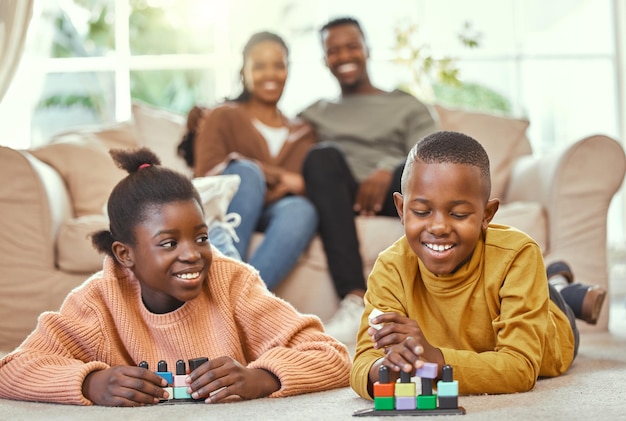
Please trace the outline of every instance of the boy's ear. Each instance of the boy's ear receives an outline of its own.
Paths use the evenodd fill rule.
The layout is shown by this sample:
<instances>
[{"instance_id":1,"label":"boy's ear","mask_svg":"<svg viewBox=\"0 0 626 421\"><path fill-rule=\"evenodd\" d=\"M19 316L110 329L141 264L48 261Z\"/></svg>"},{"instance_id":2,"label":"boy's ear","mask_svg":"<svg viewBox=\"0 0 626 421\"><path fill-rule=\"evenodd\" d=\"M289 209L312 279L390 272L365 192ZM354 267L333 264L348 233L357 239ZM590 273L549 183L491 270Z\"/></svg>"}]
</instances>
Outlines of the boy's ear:
<instances>
[{"instance_id":1,"label":"boy's ear","mask_svg":"<svg viewBox=\"0 0 626 421\"><path fill-rule=\"evenodd\" d=\"M403 204L404 200L402 194L398 192L394 192L393 194L393 198L396 209L399 216L402 224L404 225L404 219Z\"/></svg>"},{"instance_id":2,"label":"boy's ear","mask_svg":"<svg viewBox=\"0 0 626 421\"><path fill-rule=\"evenodd\" d=\"M487 201L484 214L482 226L483 230L486 230L489 224L492 220L496 213L499 207L499 199L495 198Z\"/></svg>"},{"instance_id":3,"label":"boy's ear","mask_svg":"<svg viewBox=\"0 0 626 421\"><path fill-rule=\"evenodd\" d=\"M112 245L112 250L115 257L119 264L127 268L133 268L134 264L132 253L132 251L126 244L116 241Z\"/></svg>"}]
</instances>

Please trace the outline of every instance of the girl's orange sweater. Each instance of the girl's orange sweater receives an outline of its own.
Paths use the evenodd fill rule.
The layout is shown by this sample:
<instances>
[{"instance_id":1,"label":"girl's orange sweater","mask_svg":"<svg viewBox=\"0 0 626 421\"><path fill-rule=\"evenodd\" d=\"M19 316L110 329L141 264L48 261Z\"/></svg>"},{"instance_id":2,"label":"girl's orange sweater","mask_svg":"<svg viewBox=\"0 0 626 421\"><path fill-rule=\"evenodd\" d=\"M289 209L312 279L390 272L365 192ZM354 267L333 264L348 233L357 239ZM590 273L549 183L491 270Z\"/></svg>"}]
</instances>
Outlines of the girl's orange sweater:
<instances>
[{"instance_id":1,"label":"girl's orange sweater","mask_svg":"<svg viewBox=\"0 0 626 421\"><path fill-rule=\"evenodd\" d=\"M106 257L102 270L71 292L58 312L45 312L40 317L36 329L19 347L0 361L0 398L88 405L93 404L82 395L82 382L90 372L118 365L136 365L141 361L147 361L150 368L156 371L158 362L165 359L171 372L176 361L202 357L230 356L247 367L265 369L277 376L282 386L269 397L279 397L348 386L351 362L346 347L324 333L320 320L316 316L300 314L288 303L269 292L253 267L215 253L207 282L201 294L169 314L151 314L142 303L139 283L129 271L115 264L113 259Z\"/></svg>"}]
</instances>

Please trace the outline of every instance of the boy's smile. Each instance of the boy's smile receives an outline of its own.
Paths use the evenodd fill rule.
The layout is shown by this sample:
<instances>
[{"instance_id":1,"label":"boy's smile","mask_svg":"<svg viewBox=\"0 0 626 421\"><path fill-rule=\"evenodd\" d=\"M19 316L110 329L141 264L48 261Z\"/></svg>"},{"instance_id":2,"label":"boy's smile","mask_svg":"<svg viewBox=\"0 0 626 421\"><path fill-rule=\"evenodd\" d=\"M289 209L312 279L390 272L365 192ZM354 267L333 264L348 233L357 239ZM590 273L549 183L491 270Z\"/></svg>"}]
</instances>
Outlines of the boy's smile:
<instances>
[{"instance_id":1,"label":"boy's smile","mask_svg":"<svg viewBox=\"0 0 626 421\"><path fill-rule=\"evenodd\" d=\"M403 195L395 193L394 198L399 215L404 226L407 240L418 257L431 272L438 275L452 274L469 259L480 236L487 227L498 207L498 201L486 201L487 194L478 167L464 164L442 163L427 164L418 160L413 166L406 190Z\"/></svg>"}]
</instances>

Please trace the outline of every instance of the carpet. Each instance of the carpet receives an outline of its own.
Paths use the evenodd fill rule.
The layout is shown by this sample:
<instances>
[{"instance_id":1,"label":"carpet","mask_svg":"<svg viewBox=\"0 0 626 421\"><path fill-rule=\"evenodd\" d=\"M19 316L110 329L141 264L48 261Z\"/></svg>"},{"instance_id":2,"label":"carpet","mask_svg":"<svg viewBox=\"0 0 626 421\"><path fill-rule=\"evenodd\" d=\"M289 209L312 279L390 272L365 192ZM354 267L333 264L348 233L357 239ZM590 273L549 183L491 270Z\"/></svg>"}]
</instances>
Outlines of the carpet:
<instances>
[{"instance_id":1,"label":"carpet","mask_svg":"<svg viewBox=\"0 0 626 421\"><path fill-rule=\"evenodd\" d=\"M549 419L553 420L614 419L626 419L626 332L587 333L582 336L579 354L570 370L564 376L540 380L531 392L502 395L460 396L459 405L465 408L467 414L456 416L465 421L491 419L510 420ZM0 419L16 421L21 420L87 420L94 421L115 419L144 421L169 419L190 420L325 420L390 419L386 417L373 417L359 418L351 416L355 410L372 407L372 403L359 397L348 387L330 391L277 399L268 398L234 403L212 405L194 404L160 405L153 407L127 408L84 407L50 404L0 400ZM416 417L400 416L393 419L415 419ZM418 418L443 418L430 416Z\"/></svg>"},{"instance_id":2,"label":"carpet","mask_svg":"<svg viewBox=\"0 0 626 421\"><path fill-rule=\"evenodd\" d=\"M626 419L626 314L624 295L611 299L611 321L608 332L582 334L578 356L567 373L559 377L540 380L531 392L503 395L459 396L459 405L466 409L466 414L453 416L461 421L480 420L551 420ZM18 421L23 420L71 420L108 421L114 419L134 421L144 421L170 419L185 420L345 420L417 419L450 419L440 416L352 417L353 411L373 407L372 402L358 397L349 387L329 391L276 399L262 399L217 405L193 404L160 405L138 408L83 407L66 405L0 400L0 420Z\"/></svg>"}]
</instances>

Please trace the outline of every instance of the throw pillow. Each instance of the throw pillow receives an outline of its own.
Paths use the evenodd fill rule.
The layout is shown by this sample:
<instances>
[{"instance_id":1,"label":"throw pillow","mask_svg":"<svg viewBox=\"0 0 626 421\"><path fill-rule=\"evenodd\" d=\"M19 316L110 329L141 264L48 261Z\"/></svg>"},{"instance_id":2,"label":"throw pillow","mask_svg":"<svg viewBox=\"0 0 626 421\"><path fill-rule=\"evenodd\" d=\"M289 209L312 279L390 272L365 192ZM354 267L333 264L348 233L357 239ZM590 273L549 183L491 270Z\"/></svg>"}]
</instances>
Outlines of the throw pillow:
<instances>
[{"instance_id":1,"label":"throw pillow","mask_svg":"<svg viewBox=\"0 0 626 421\"><path fill-rule=\"evenodd\" d=\"M140 102L135 102L132 106L133 119L138 133L141 145L149 148L159 156L163 165L176 170L190 177L193 173L192 169L187 165L184 159L178 156L177 149L186 129L186 122L183 116L166 110L157 108Z\"/></svg>"},{"instance_id":2,"label":"throw pillow","mask_svg":"<svg viewBox=\"0 0 626 421\"><path fill-rule=\"evenodd\" d=\"M62 224L59 230L56 242L57 267L64 272L87 273L95 272L101 269L104 256L97 251L92 245L90 235L95 232L109 229L109 223L108 218L104 215L88 215L77 218L74 218L67 221Z\"/></svg>"},{"instance_id":3,"label":"throw pillow","mask_svg":"<svg viewBox=\"0 0 626 421\"><path fill-rule=\"evenodd\" d=\"M79 130L60 134L51 139L50 144L32 150L32 155L51 166L61 175L67 187L72 204L74 217L80 217L86 215L101 214L101 210L111 191L118 181L127 174L117 167L108 152L110 148L136 147L137 143L135 131L131 123L124 123L98 130Z\"/></svg>"},{"instance_id":4,"label":"throw pillow","mask_svg":"<svg viewBox=\"0 0 626 421\"><path fill-rule=\"evenodd\" d=\"M240 181L240 176L235 174L200 177L192 178L192 182L199 193L203 203L207 225L211 225L214 220L225 222L227 218L226 212L231 201L239 187Z\"/></svg>"},{"instance_id":5,"label":"throw pillow","mask_svg":"<svg viewBox=\"0 0 626 421\"><path fill-rule=\"evenodd\" d=\"M531 147L526 135L526 131L529 125L529 121L524 119L518 119L485 113L468 111L459 109L451 109L438 105L434 105L439 117L440 127L443 130L462 132L474 138L481 143L487 152L490 160L492 183L491 197L503 199L510 176L512 165L516 158L531 153Z\"/></svg>"}]
</instances>

